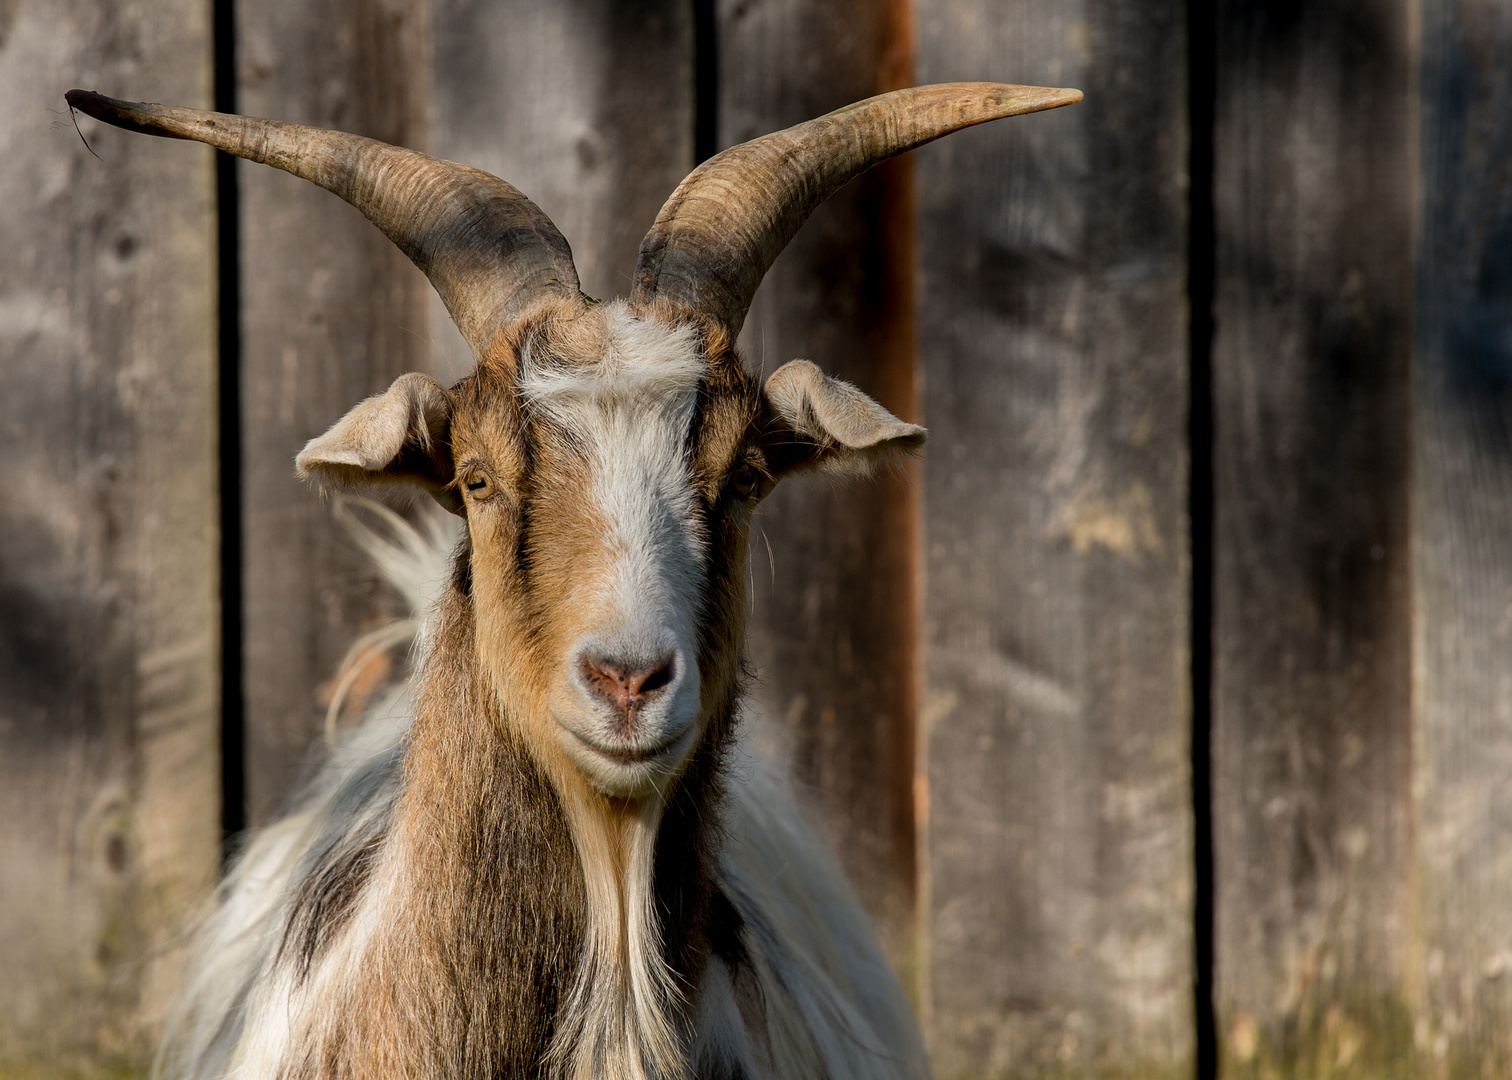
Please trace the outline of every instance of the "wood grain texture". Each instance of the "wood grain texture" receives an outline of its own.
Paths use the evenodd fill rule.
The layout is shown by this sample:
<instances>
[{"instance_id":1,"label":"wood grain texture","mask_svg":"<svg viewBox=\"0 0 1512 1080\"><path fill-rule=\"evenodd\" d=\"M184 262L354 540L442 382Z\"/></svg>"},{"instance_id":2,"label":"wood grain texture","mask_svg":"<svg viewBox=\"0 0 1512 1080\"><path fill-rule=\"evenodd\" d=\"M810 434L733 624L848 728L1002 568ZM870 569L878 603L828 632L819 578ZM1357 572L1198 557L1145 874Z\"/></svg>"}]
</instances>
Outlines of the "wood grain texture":
<instances>
[{"instance_id":1,"label":"wood grain texture","mask_svg":"<svg viewBox=\"0 0 1512 1080\"><path fill-rule=\"evenodd\" d=\"M1409 1066L1413 1036L1406 991L1410 905L1411 620L1409 510L1413 153L1408 5L1397 0L1333 0L1315 4L1232 3L1218 9L1215 193L1217 264L1214 364L1216 512L1213 778L1216 857L1216 997L1221 1065L1232 1076L1384 1076Z\"/></svg>"},{"instance_id":2,"label":"wood grain texture","mask_svg":"<svg viewBox=\"0 0 1512 1080\"><path fill-rule=\"evenodd\" d=\"M1084 104L964 131L917 153L920 220L919 347L924 379L923 416L932 433L924 464L923 783L928 789L924 834L925 1026L939 1077L1188 1077L1193 1067L1192 816L1190 812L1187 505L1186 108L1184 28L1176 9L1120 0L996 4L922 1L917 9L919 82L980 79L1083 88Z\"/></svg>"},{"instance_id":3,"label":"wood grain texture","mask_svg":"<svg viewBox=\"0 0 1512 1080\"><path fill-rule=\"evenodd\" d=\"M902 976L912 970L915 879L912 783L917 685L916 665L918 489L912 474L900 469L866 481L841 484L811 477L788 481L762 505L753 525L751 655L761 675L753 694L779 726L786 755L859 896L876 921L885 948ZM918 419L912 321L911 162L888 162L848 185L817 210L773 266L756 294L740 341L749 360L768 374L792 358L812 359L828 373L854 383L902 418ZM718 3L718 141L723 148L812 118L851 102L909 84L909 20L905 5L804 0Z\"/></svg>"},{"instance_id":4,"label":"wood grain texture","mask_svg":"<svg viewBox=\"0 0 1512 1080\"><path fill-rule=\"evenodd\" d=\"M399 374L426 366L426 280L383 235L350 206L314 185L264 166L238 162L241 218L241 373L243 492L244 683L249 821L262 824L280 812L311 753L326 708L321 693L355 636L401 612L367 560L344 536L315 492L292 476L294 455L362 398L381 391ZM238 55L237 108L241 113L342 130L425 151L429 38L426 0L350 0L313 4L297 0L242 0L236 4Z\"/></svg>"},{"instance_id":5,"label":"wood grain texture","mask_svg":"<svg viewBox=\"0 0 1512 1080\"><path fill-rule=\"evenodd\" d=\"M570 243L584 292L601 299L629 292L639 243L667 196L693 166L693 22L691 5L673 0L583 0L549 4L520 0L431 0L434 12L434 154L487 170L516 186L545 211ZM472 357L437 299L430 306L431 337L438 374L455 379L471 367Z\"/></svg>"},{"instance_id":6,"label":"wood grain texture","mask_svg":"<svg viewBox=\"0 0 1512 1080\"><path fill-rule=\"evenodd\" d=\"M210 885L219 863L217 587L213 169L208 150L162 143L81 120L94 157L70 124L62 93L70 87L209 105L209 9L201 3L23 0L0 8L0 189L6 209L0 217L0 445L6 464L6 497L0 507L0 971L0 1075L74 1076L145 1067L177 959L170 932L191 901Z\"/></svg>"},{"instance_id":7,"label":"wood grain texture","mask_svg":"<svg viewBox=\"0 0 1512 1080\"><path fill-rule=\"evenodd\" d=\"M1417 955L1413 956L1414 1045L1422 1060L1419 1075L1438 1077L1512 1076L1512 774L1512 459L1512 339L1508 335L1512 296L1512 109L1512 15L1503 4L1464 0L1423 6L1421 86L1422 220L1415 307L1413 531L1417 716L1414 735Z\"/></svg>"}]
</instances>

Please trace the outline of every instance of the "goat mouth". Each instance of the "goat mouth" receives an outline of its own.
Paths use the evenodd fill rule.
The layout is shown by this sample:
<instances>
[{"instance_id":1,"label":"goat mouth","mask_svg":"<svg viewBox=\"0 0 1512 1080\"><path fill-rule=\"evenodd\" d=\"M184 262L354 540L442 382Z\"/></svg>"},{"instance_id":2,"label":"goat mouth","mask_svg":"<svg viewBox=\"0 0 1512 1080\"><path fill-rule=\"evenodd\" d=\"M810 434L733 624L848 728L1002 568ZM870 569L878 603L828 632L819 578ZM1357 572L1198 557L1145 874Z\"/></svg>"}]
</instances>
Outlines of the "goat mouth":
<instances>
[{"instance_id":1,"label":"goat mouth","mask_svg":"<svg viewBox=\"0 0 1512 1080\"><path fill-rule=\"evenodd\" d=\"M650 750L618 750L601 747L594 747L598 752L611 759L626 764L634 764L653 759L659 756L665 751L666 747L655 748Z\"/></svg>"},{"instance_id":2,"label":"goat mouth","mask_svg":"<svg viewBox=\"0 0 1512 1080\"><path fill-rule=\"evenodd\" d=\"M678 732L666 741L647 748L613 747L594 741L569 728L570 732L581 745L597 755L608 759L618 764L628 766L648 763L667 756L678 748L685 740L688 734L687 728Z\"/></svg>"}]
</instances>

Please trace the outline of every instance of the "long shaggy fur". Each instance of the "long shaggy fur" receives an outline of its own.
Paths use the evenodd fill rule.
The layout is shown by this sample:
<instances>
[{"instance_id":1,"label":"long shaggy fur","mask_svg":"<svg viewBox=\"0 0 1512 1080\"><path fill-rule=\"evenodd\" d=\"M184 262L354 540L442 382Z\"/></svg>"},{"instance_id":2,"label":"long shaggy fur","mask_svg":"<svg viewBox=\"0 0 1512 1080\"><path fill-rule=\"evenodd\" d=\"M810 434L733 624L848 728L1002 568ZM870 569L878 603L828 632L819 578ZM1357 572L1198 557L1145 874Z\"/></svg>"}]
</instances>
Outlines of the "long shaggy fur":
<instances>
[{"instance_id":1,"label":"long shaggy fur","mask_svg":"<svg viewBox=\"0 0 1512 1080\"><path fill-rule=\"evenodd\" d=\"M362 541L390 577L417 601L447 580L417 639L416 677L378 705L341 744L294 814L252 836L195 935L196 963L159 1065L162 1076L199 1080L224 1077L605 1078L743 1077L921 1078L929 1072L910 1011L868 933L866 917L771 768L736 741L733 711L708 736L671 801L627 813L601 850L583 850L558 795L501 720L482 736L461 722L489 709L478 671L430 658L467 656L472 629L465 545L448 576L446 539L391 524L388 536L366 529Z\"/></svg>"}]
</instances>

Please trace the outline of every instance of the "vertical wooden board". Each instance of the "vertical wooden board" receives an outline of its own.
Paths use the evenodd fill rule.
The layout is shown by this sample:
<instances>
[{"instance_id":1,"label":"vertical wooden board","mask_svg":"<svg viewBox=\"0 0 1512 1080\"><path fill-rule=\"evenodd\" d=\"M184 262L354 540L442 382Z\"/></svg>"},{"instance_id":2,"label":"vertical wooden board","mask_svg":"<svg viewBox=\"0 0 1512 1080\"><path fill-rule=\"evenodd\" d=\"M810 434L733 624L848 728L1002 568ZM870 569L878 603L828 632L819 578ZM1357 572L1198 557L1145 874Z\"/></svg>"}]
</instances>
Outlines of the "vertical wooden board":
<instances>
[{"instance_id":1,"label":"vertical wooden board","mask_svg":"<svg viewBox=\"0 0 1512 1080\"><path fill-rule=\"evenodd\" d=\"M0 217L0 451L6 462L6 497L0 509L0 971L0 1075L36 1078L144 1069L177 960L170 931L219 866L218 689L213 168L209 150L159 142L80 120L94 157L70 124L62 93L72 86L205 106L210 90L209 11L203 3L25 0L0 6L0 189L7 209Z\"/></svg>"},{"instance_id":2,"label":"vertical wooden board","mask_svg":"<svg viewBox=\"0 0 1512 1080\"><path fill-rule=\"evenodd\" d=\"M1412 288L1413 158L1409 7L1400 0L1331 0L1320 4L1230 3L1218 8L1215 130L1216 330L1213 353L1215 456L1214 816L1216 896L1216 999L1221 1067L1232 1076L1397 1076L1410 1059L1412 1036L1404 985L1407 964L1410 788L1409 382Z\"/></svg>"},{"instance_id":3,"label":"vertical wooden board","mask_svg":"<svg viewBox=\"0 0 1512 1080\"><path fill-rule=\"evenodd\" d=\"M388 240L353 208L313 184L265 166L239 162L241 246L241 375L244 656L247 793L251 823L263 823L282 809L320 731L325 708L321 693L355 636L400 612L370 564L336 526L319 496L293 477L293 459L301 447L363 398L383 390L394 377L425 365L426 280ZM425 0L350 0L313 4L295 0L238 0L237 18L237 107L241 113L341 130L425 150L429 18Z\"/></svg>"},{"instance_id":4,"label":"vertical wooden board","mask_svg":"<svg viewBox=\"0 0 1512 1080\"><path fill-rule=\"evenodd\" d=\"M793 767L900 974L912 969L915 861L912 786L917 685L916 667L918 490L913 474L899 470L856 484L804 477L784 484L759 509L751 537L751 656L761 676L752 690L777 725ZM849 185L817 210L769 272L752 305L740 342L749 360L767 374L792 358L810 358L831 374L852 381L904 419L917 419L912 313L911 162L886 163ZM804 0L742 0L718 4L718 135L721 147L748 140L910 82L909 24L906 5Z\"/></svg>"},{"instance_id":5,"label":"vertical wooden board","mask_svg":"<svg viewBox=\"0 0 1512 1080\"><path fill-rule=\"evenodd\" d=\"M1185 38L1179 8L1122 0L995 4L924 0L917 9L919 82L980 79L1083 88L1084 104L962 132L919 152L919 346L931 443L924 462L923 779L927 785L924 866L925 1024L938 1076L1188 1077L1194 1058L1186 427L1187 391Z\"/></svg>"},{"instance_id":6,"label":"vertical wooden board","mask_svg":"<svg viewBox=\"0 0 1512 1080\"><path fill-rule=\"evenodd\" d=\"M1422 223L1417 282L1414 432L1415 665L1418 676L1414 753L1416 910L1421 953L1412 958L1419 1007L1413 1034L1428 1077L1512 1076L1512 774L1512 420L1512 340L1507 336L1512 300L1512 132L1505 121L1512 110L1512 16L1503 4L1461 0L1422 6L1421 129Z\"/></svg>"},{"instance_id":7,"label":"vertical wooden board","mask_svg":"<svg viewBox=\"0 0 1512 1080\"><path fill-rule=\"evenodd\" d=\"M691 4L674 0L580 0L548 4L519 0L433 0L434 64L433 153L498 174L541 206L569 241L584 292L606 300L629 292L639 243L662 204L694 164L693 25ZM454 379L472 368L472 356L437 298L432 298L430 324L438 374Z\"/></svg>"}]
</instances>

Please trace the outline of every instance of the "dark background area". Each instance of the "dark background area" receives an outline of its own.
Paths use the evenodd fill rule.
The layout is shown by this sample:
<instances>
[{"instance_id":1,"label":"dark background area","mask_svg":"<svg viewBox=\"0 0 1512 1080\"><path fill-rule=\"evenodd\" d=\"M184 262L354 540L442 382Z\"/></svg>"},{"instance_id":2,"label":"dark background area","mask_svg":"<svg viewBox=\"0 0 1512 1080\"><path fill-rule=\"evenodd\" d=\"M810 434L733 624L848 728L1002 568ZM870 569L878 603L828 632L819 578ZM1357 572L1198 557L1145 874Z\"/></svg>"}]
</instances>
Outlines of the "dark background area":
<instances>
[{"instance_id":1,"label":"dark background area","mask_svg":"<svg viewBox=\"0 0 1512 1080\"><path fill-rule=\"evenodd\" d=\"M764 505L752 543L754 693L916 1004L941 1078L1512 1077L1512 425L1512 8L1486 0L1226 0L1189 7L1146 0L214 0L0 0L0 455L0 1050L0 1078L144 1074L180 960L174 928L216 878L226 834L273 819L317 757L332 676L354 640L404 612L321 502L292 478L293 454L353 404L409 369L460 375L467 351L420 274L353 209L299 179L176 144L70 119L61 96L70 87L350 130L488 169L534 197L570 240L586 291L624 293L640 238L681 176L716 150L901 85L977 79L1083 88L1084 104L959 133L866 175L814 214L759 291L741 343L754 367L806 356L932 430L926 454L902 473L865 484L791 483ZM358 690L393 674L376 656Z\"/></svg>"}]
</instances>

